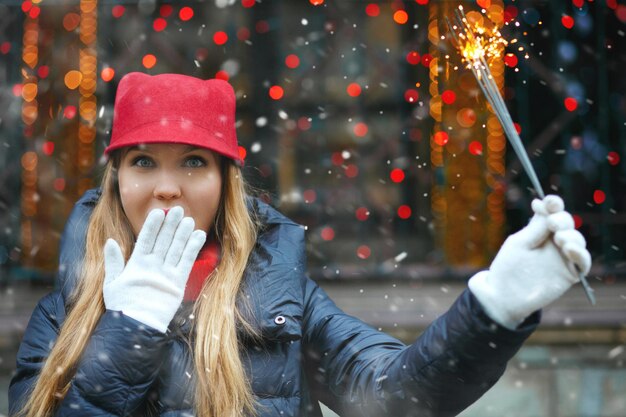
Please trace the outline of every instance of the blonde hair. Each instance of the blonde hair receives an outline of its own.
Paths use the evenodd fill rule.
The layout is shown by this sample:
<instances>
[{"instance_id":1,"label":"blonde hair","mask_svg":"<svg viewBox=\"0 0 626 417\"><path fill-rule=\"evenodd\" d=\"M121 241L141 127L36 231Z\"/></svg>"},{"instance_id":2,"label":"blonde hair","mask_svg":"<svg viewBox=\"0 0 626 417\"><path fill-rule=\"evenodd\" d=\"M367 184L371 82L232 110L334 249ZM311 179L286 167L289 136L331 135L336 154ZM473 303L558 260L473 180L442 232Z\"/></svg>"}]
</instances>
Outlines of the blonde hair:
<instances>
[{"instance_id":1,"label":"blonde hair","mask_svg":"<svg viewBox=\"0 0 626 417\"><path fill-rule=\"evenodd\" d=\"M197 332L192 353L196 370L195 410L198 417L238 417L255 414L256 403L239 354L239 342L236 331L239 326L255 339L259 335L245 319L237 304L238 293L249 256L255 245L257 230L256 221L247 208L247 189L239 168L229 161L222 159L223 182L220 203L214 226L215 235L221 246L221 259L217 267L207 279L193 308L195 319L193 331ZM120 156L117 152L107 164L102 181L102 194L91 215L86 240L86 250L80 278L70 300L70 310L61 329L56 342L44 364L37 381L22 409L15 415L21 417L41 417L51 415L68 391L79 360L101 316L105 311L102 289L104 280L104 267L102 249L107 238L115 238L128 260L135 241L131 226L123 210L118 192L117 173Z\"/></svg>"}]
</instances>

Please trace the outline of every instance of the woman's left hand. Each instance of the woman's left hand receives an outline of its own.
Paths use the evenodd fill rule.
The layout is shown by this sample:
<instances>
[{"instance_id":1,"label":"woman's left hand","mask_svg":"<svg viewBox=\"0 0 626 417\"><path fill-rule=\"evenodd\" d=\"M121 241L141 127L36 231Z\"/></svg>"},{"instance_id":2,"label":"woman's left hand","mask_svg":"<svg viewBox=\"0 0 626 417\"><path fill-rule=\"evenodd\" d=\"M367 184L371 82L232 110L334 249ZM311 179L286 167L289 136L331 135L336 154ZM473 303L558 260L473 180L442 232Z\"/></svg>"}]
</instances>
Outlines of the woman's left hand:
<instances>
[{"instance_id":1,"label":"woman's left hand","mask_svg":"<svg viewBox=\"0 0 626 417\"><path fill-rule=\"evenodd\" d=\"M564 210L564 204L560 196L550 195L541 200L534 200L531 205L535 214L527 226L507 239L496 256L488 271L479 272L471 278L468 284L471 291L479 300L490 317L506 327L514 329L530 314L556 300L574 284L579 281L579 271L586 275L590 271L591 257L586 248L586 242L581 233L575 230L573 217Z\"/></svg>"}]
</instances>

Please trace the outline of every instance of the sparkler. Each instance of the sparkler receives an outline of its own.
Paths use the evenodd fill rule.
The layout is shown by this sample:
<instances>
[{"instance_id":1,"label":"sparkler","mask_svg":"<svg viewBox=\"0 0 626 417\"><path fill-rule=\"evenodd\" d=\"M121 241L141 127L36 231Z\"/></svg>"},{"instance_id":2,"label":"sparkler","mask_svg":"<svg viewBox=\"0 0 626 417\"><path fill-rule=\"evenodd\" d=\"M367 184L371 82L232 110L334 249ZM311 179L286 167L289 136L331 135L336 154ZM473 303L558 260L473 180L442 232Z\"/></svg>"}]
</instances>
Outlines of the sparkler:
<instances>
[{"instance_id":1,"label":"sparkler","mask_svg":"<svg viewBox=\"0 0 626 417\"><path fill-rule=\"evenodd\" d=\"M501 50L507 43L496 28L491 29L475 23L470 23L464 14L463 7L459 6L455 14L455 25L445 18L455 45L467 66L473 73L481 90L491 106L513 148L539 197L543 199L545 195L531 162L515 127L511 117L492 75L487 59L499 56ZM583 273L576 267L581 284L590 303L595 306L595 296Z\"/></svg>"}]
</instances>

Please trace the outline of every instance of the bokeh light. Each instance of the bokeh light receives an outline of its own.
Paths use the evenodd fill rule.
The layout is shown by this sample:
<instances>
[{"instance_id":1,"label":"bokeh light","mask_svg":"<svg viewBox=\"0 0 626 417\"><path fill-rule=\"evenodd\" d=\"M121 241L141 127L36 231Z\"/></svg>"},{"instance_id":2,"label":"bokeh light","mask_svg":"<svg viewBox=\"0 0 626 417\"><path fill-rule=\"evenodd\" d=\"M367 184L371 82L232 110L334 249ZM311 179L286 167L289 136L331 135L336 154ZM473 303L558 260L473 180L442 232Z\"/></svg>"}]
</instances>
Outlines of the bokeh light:
<instances>
[{"instance_id":1,"label":"bokeh light","mask_svg":"<svg viewBox=\"0 0 626 417\"><path fill-rule=\"evenodd\" d=\"M360 95L362 90L360 85L356 83L350 83L347 87L346 92L347 90L348 95L352 97L356 97Z\"/></svg>"},{"instance_id":2,"label":"bokeh light","mask_svg":"<svg viewBox=\"0 0 626 417\"><path fill-rule=\"evenodd\" d=\"M160 32L164 30L167 26L167 22L164 18L160 17L158 18L156 18L153 23L153 28L156 32Z\"/></svg>"},{"instance_id":3,"label":"bokeh light","mask_svg":"<svg viewBox=\"0 0 626 417\"><path fill-rule=\"evenodd\" d=\"M111 11L114 18L119 18L123 16L125 12L125 7L122 5L117 5L113 7Z\"/></svg>"},{"instance_id":4,"label":"bokeh light","mask_svg":"<svg viewBox=\"0 0 626 417\"><path fill-rule=\"evenodd\" d=\"M596 204L600 204L604 203L606 199L606 195L604 191L600 190L595 190L593 195L593 199Z\"/></svg>"},{"instance_id":5,"label":"bokeh light","mask_svg":"<svg viewBox=\"0 0 626 417\"><path fill-rule=\"evenodd\" d=\"M330 241L334 239L335 235L335 233L332 227L323 227L320 233L322 239L326 241Z\"/></svg>"},{"instance_id":6,"label":"bokeh light","mask_svg":"<svg viewBox=\"0 0 626 417\"><path fill-rule=\"evenodd\" d=\"M289 54L285 59L285 65L289 68L293 69L297 68L300 64L300 60L298 56L294 54Z\"/></svg>"},{"instance_id":7,"label":"bokeh light","mask_svg":"<svg viewBox=\"0 0 626 417\"><path fill-rule=\"evenodd\" d=\"M366 123L362 122L357 122L354 126L353 130L355 135L359 137L363 137L367 135L368 131L368 127Z\"/></svg>"},{"instance_id":8,"label":"bokeh light","mask_svg":"<svg viewBox=\"0 0 626 417\"><path fill-rule=\"evenodd\" d=\"M412 212L411 208L407 205L402 205L398 207L397 212L398 217L402 219L407 219L411 217Z\"/></svg>"},{"instance_id":9,"label":"bokeh light","mask_svg":"<svg viewBox=\"0 0 626 417\"><path fill-rule=\"evenodd\" d=\"M410 51L406 56L406 60L409 64L414 65L418 65L420 62L420 54L416 51Z\"/></svg>"},{"instance_id":10,"label":"bokeh light","mask_svg":"<svg viewBox=\"0 0 626 417\"><path fill-rule=\"evenodd\" d=\"M361 259L366 259L370 257L371 255L371 249L366 245L362 245L357 248L357 256Z\"/></svg>"},{"instance_id":11,"label":"bokeh light","mask_svg":"<svg viewBox=\"0 0 626 417\"><path fill-rule=\"evenodd\" d=\"M217 31L213 36L213 40L216 45L224 45L228 40L228 36L225 32L221 31Z\"/></svg>"},{"instance_id":12,"label":"bokeh light","mask_svg":"<svg viewBox=\"0 0 626 417\"><path fill-rule=\"evenodd\" d=\"M355 214L356 218L360 221L365 221L369 218L370 214L369 210L365 207L360 207L355 211Z\"/></svg>"},{"instance_id":13,"label":"bokeh light","mask_svg":"<svg viewBox=\"0 0 626 417\"><path fill-rule=\"evenodd\" d=\"M375 17L379 15L380 13L380 8L378 5L378 4L371 3L367 5L365 9L366 14L371 17Z\"/></svg>"},{"instance_id":14,"label":"bokeh light","mask_svg":"<svg viewBox=\"0 0 626 417\"><path fill-rule=\"evenodd\" d=\"M403 170L398 168L394 168L390 173L390 179L395 183L401 183L405 178L405 174Z\"/></svg>"},{"instance_id":15,"label":"bokeh light","mask_svg":"<svg viewBox=\"0 0 626 417\"><path fill-rule=\"evenodd\" d=\"M393 18L396 23L401 24L406 24L408 20L408 14L403 10L396 10L398 11L394 12Z\"/></svg>"},{"instance_id":16,"label":"bokeh light","mask_svg":"<svg viewBox=\"0 0 626 417\"><path fill-rule=\"evenodd\" d=\"M64 78L64 82L67 87L68 88L73 90L77 88L80 84L81 83L83 78L83 74L79 71L75 70L71 70L66 73Z\"/></svg>"},{"instance_id":17,"label":"bokeh light","mask_svg":"<svg viewBox=\"0 0 626 417\"><path fill-rule=\"evenodd\" d=\"M445 146L448 142L449 138L448 134L444 131L438 131L433 135L433 139L436 144L440 146Z\"/></svg>"},{"instance_id":18,"label":"bokeh light","mask_svg":"<svg viewBox=\"0 0 626 417\"><path fill-rule=\"evenodd\" d=\"M115 72L113 68L107 67L105 68L103 68L101 72L101 76L102 80L106 82L110 82L114 77L115 76Z\"/></svg>"},{"instance_id":19,"label":"bokeh light","mask_svg":"<svg viewBox=\"0 0 626 417\"><path fill-rule=\"evenodd\" d=\"M179 18L183 21L187 21L191 19L194 15L194 10L190 7L186 6L182 8L181 8L179 12Z\"/></svg>"},{"instance_id":20,"label":"bokeh light","mask_svg":"<svg viewBox=\"0 0 626 417\"><path fill-rule=\"evenodd\" d=\"M272 99L277 100L281 99L284 95L284 91L282 87L275 85L269 88L269 95Z\"/></svg>"},{"instance_id":21,"label":"bokeh light","mask_svg":"<svg viewBox=\"0 0 626 417\"><path fill-rule=\"evenodd\" d=\"M157 63L157 59L155 55L151 54L146 54L142 59L142 65L147 69L153 68L156 64Z\"/></svg>"},{"instance_id":22,"label":"bokeh light","mask_svg":"<svg viewBox=\"0 0 626 417\"><path fill-rule=\"evenodd\" d=\"M571 112L575 111L577 109L578 105L578 103L576 99L572 97L567 97L564 101L564 105L567 110Z\"/></svg>"}]
</instances>

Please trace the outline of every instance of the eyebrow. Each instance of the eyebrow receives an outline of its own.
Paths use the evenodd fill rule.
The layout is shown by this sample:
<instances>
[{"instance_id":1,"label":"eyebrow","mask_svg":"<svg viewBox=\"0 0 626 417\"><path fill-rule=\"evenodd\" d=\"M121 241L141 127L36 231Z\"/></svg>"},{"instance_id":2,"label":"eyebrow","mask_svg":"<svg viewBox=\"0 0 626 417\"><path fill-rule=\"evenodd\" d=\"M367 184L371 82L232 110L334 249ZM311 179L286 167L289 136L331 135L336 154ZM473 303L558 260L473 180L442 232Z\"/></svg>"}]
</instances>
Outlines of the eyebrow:
<instances>
[{"instance_id":1,"label":"eyebrow","mask_svg":"<svg viewBox=\"0 0 626 417\"><path fill-rule=\"evenodd\" d=\"M149 149L142 147L139 145L133 145L128 148L127 153L134 151L137 151L151 153ZM205 149L191 145L185 145L185 147L182 152L183 153L188 153L197 150Z\"/></svg>"}]
</instances>

